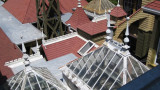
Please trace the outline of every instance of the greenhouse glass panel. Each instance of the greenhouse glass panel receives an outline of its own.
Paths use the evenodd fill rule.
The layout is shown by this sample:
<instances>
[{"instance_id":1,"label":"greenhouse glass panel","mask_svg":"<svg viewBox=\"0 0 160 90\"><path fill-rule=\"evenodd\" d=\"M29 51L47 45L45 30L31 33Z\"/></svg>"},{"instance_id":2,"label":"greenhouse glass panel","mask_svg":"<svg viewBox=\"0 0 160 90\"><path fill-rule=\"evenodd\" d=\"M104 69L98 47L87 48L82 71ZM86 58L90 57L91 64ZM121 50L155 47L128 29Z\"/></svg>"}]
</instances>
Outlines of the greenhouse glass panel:
<instances>
[{"instance_id":1,"label":"greenhouse glass panel","mask_svg":"<svg viewBox=\"0 0 160 90\"><path fill-rule=\"evenodd\" d=\"M64 73L69 80L74 83L77 87L81 88L82 85L86 85L87 88L95 90L108 90L117 89L134 79L140 75L144 73L148 70L149 70L148 68L136 59L127 51L119 50L116 47L116 51L115 49L111 49L104 45L96 50L82 57L82 58L75 61L74 61L68 65L66 66L68 67L63 68L63 72L64 71L69 73ZM73 69L71 68L74 67ZM124 78L125 77L127 78Z\"/></svg>"},{"instance_id":2,"label":"greenhouse glass panel","mask_svg":"<svg viewBox=\"0 0 160 90\"><path fill-rule=\"evenodd\" d=\"M65 90L66 90L66 89L62 83L63 82L59 81L53 76L52 75L48 70L47 68L42 67L36 68L38 67L33 67L27 66L25 69L18 73L14 76L12 78L8 79L9 85L11 88L9 89L14 90L63 90L61 89Z\"/></svg>"}]
</instances>

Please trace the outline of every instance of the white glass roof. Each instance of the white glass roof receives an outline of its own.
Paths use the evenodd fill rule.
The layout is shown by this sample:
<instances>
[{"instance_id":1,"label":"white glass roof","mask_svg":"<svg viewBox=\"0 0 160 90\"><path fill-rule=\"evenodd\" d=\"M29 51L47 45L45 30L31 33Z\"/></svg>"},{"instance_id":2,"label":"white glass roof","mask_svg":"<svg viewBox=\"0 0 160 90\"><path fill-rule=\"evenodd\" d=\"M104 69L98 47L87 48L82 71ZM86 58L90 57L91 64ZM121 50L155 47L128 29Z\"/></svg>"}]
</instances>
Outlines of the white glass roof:
<instances>
[{"instance_id":1,"label":"white glass roof","mask_svg":"<svg viewBox=\"0 0 160 90\"><path fill-rule=\"evenodd\" d=\"M119 88L125 84L139 76L145 72L148 71L148 68L143 64L135 58L133 56L132 57L128 51L121 51L116 49L114 50L109 49L108 47L104 45L96 50L77 60L69 64L62 68L60 69L63 71L64 75L68 77L77 87L82 88L80 87L85 87L89 89L98 90L118 89Z\"/></svg>"},{"instance_id":2,"label":"white glass roof","mask_svg":"<svg viewBox=\"0 0 160 90\"><path fill-rule=\"evenodd\" d=\"M60 81L59 81L53 76L52 75L48 70L47 68L43 67L32 67L28 66L28 67L18 73L14 76L9 79L8 78L8 83L10 87L11 90L66 90L66 89Z\"/></svg>"}]
</instances>

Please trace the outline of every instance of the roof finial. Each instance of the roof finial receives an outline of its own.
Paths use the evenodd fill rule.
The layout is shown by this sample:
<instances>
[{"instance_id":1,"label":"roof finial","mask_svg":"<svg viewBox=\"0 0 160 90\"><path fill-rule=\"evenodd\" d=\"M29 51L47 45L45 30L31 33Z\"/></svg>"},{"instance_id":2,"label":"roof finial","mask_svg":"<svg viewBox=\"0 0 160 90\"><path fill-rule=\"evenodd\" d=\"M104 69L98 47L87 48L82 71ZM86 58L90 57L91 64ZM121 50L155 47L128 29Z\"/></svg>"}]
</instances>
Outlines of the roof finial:
<instances>
[{"instance_id":1,"label":"roof finial","mask_svg":"<svg viewBox=\"0 0 160 90\"><path fill-rule=\"evenodd\" d=\"M36 54L40 54L38 42L36 37L36 47L37 49Z\"/></svg>"},{"instance_id":2,"label":"roof finial","mask_svg":"<svg viewBox=\"0 0 160 90\"><path fill-rule=\"evenodd\" d=\"M22 50L23 54L26 54L26 50L23 40L23 36L21 36L22 44Z\"/></svg>"},{"instance_id":3,"label":"roof finial","mask_svg":"<svg viewBox=\"0 0 160 90\"><path fill-rule=\"evenodd\" d=\"M78 0L78 7L81 7L81 0Z\"/></svg>"},{"instance_id":4,"label":"roof finial","mask_svg":"<svg viewBox=\"0 0 160 90\"><path fill-rule=\"evenodd\" d=\"M120 7L119 0L118 1L117 7Z\"/></svg>"},{"instance_id":5,"label":"roof finial","mask_svg":"<svg viewBox=\"0 0 160 90\"><path fill-rule=\"evenodd\" d=\"M111 40L112 39L111 34L112 33L110 29L110 12L112 11L108 10L108 16L107 20L108 18L107 27L106 33L107 35L106 39L107 37L107 40ZM105 9L105 11L106 11L106 10Z\"/></svg>"},{"instance_id":6,"label":"roof finial","mask_svg":"<svg viewBox=\"0 0 160 90\"><path fill-rule=\"evenodd\" d=\"M107 20L108 18L107 27L110 27L110 16L111 10L108 10L108 16Z\"/></svg>"},{"instance_id":7,"label":"roof finial","mask_svg":"<svg viewBox=\"0 0 160 90\"><path fill-rule=\"evenodd\" d=\"M44 45L45 40L44 39L43 28L41 28L42 34L42 44Z\"/></svg>"},{"instance_id":8,"label":"roof finial","mask_svg":"<svg viewBox=\"0 0 160 90\"><path fill-rule=\"evenodd\" d=\"M129 37L129 22L128 22L130 18L128 17L126 18L127 22L127 25L125 35L126 37L124 39L125 46L124 47L125 49L129 49L130 46L128 46L129 40L128 35Z\"/></svg>"},{"instance_id":9,"label":"roof finial","mask_svg":"<svg viewBox=\"0 0 160 90\"><path fill-rule=\"evenodd\" d=\"M107 15L107 12L105 7L105 15Z\"/></svg>"}]
</instances>

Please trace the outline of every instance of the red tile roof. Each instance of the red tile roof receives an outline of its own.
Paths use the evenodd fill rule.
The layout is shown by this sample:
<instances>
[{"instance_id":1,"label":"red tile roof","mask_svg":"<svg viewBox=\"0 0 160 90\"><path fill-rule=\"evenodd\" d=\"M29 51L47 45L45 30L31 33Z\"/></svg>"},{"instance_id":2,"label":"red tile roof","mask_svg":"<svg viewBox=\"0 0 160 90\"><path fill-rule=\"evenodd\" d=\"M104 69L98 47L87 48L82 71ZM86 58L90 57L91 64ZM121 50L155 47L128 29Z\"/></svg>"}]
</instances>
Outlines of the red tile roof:
<instances>
[{"instance_id":1,"label":"red tile roof","mask_svg":"<svg viewBox=\"0 0 160 90\"><path fill-rule=\"evenodd\" d=\"M36 22L37 19L36 14L36 0L9 0L2 6L6 9L14 16L22 23L31 23Z\"/></svg>"},{"instance_id":2,"label":"red tile roof","mask_svg":"<svg viewBox=\"0 0 160 90\"><path fill-rule=\"evenodd\" d=\"M71 24L71 28L72 27L75 29L77 29L78 25L80 25L90 22L90 21L88 17L85 13L83 9L81 8L83 7L77 7L77 8L69 20L65 23L70 24Z\"/></svg>"},{"instance_id":3,"label":"red tile roof","mask_svg":"<svg viewBox=\"0 0 160 90\"><path fill-rule=\"evenodd\" d=\"M65 13L69 13L67 12L73 13L72 9L77 7L78 1L79 0L59 0L60 7L60 11L64 14ZM88 4L89 3L85 0L81 0L81 5L84 6Z\"/></svg>"},{"instance_id":4,"label":"red tile roof","mask_svg":"<svg viewBox=\"0 0 160 90\"><path fill-rule=\"evenodd\" d=\"M8 37L6 35L1 29L0 27L0 70L4 76L7 76L8 78L12 76L13 74L14 73L10 70L12 69L10 69L6 66L4 66L5 62L16 59L22 57L22 53L18 47L10 41Z\"/></svg>"},{"instance_id":5,"label":"red tile roof","mask_svg":"<svg viewBox=\"0 0 160 90\"><path fill-rule=\"evenodd\" d=\"M145 7L153 9L160 11L160 1L156 0L157 1L154 1L146 5Z\"/></svg>"},{"instance_id":6,"label":"red tile roof","mask_svg":"<svg viewBox=\"0 0 160 90\"><path fill-rule=\"evenodd\" d=\"M116 7L112 9L111 14L111 16L118 17L116 18L122 17L127 15L127 14L120 6L116 6Z\"/></svg>"},{"instance_id":7,"label":"red tile roof","mask_svg":"<svg viewBox=\"0 0 160 90\"><path fill-rule=\"evenodd\" d=\"M142 8L139 9L135 12L129 16L131 18L142 10ZM124 19L123 19L121 23L120 23L116 26L113 27L116 28L120 26L121 25L126 22L126 18Z\"/></svg>"},{"instance_id":8,"label":"red tile roof","mask_svg":"<svg viewBox=\"0 0 160 90\"><path fill-rule=\"evenodd\" d=\"M51 60L65 55L72 53L78 57L80 57L80 56L77 52L86 42L80 38L76 36L75 37L68 39L55 43L51 44L44 47L45 46L42 46L44 51L47 58L47 60ZM46 47L46 49L44 48Z\"/></svg>"},{"instance_id":9,"label":"red tile roof","mask_svg":"<svg viewBox=\"0 0 160 90\"><path fill-rule=\"evenodd\" d=\"M106 19L101 21L95 22L91 22L78 26L79 29L91 35L93 35L101 33L106 31L107 29L107 20Z\"/></svg>"}]
</instances>

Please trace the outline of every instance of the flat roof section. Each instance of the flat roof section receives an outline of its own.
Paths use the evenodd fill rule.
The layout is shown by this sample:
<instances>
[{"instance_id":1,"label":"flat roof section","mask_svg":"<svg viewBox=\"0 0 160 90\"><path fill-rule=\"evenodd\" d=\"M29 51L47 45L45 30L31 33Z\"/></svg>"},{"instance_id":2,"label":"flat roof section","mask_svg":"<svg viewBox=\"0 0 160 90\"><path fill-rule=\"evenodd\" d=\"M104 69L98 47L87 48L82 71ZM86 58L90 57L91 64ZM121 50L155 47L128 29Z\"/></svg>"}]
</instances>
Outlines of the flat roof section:
<instances>
[{"instance_id":1,"label":"flat roof section","mask_svg":"<svg viewBox=\"0 0 160 90\"><path fill-rule=\"evenodd\" d=\"M22 41L21 38L23 35L23 42L26 43L30 42L35 41L36 37L38 39L42 39L42 35L42 34L40 30L39 30L31 24L27 23L28 24L23 24L19 21L11 14L4 8L1 5L0 7L0 26L2 29L12 42L18 45L20 45ZM45 38L46 36L47 35L43 35Z\"/></svg>"}]
</instances>

